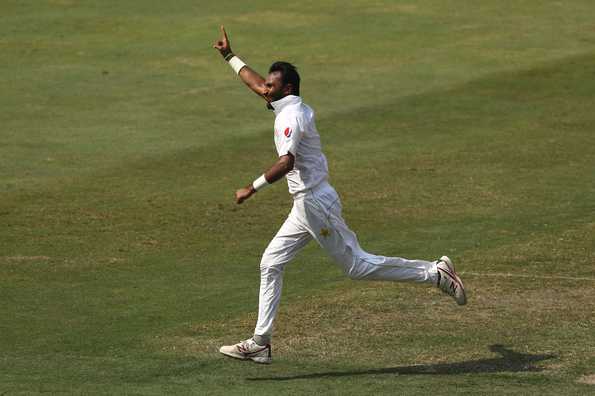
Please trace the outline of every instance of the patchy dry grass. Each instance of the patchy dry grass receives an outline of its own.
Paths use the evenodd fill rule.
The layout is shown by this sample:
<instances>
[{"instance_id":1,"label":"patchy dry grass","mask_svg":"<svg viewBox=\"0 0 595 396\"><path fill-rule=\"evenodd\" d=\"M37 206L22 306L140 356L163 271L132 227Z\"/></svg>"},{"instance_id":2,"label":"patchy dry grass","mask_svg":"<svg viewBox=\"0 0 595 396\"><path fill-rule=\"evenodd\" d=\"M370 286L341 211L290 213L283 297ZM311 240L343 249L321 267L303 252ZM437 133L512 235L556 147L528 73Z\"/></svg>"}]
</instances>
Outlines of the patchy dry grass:
<instances>
[{"instance_id":1,"label":"patchy dry grass","mask_svg":"<svg viewBox=\"0 0 595 396\"><path fill-rule=\"evenodd\" d=\"M536 232L531 234L520 236L518 241L500 246L491 249L471 250L464 253L464 261L473 263L473 269L488 275L494 271L498 277L504 272L504 276L525 276L545 280L550 279L554 282L565 279L576 280L580 290L584 287L589 287L590 282L595 282L593 263L595 263L595 223L587 222L568 229L557 231L552 233ZM466 267L463 271L467 271Z\"/></svg>"},{"instance_id":2,"label":"patchy dry grass","mask_svg":"<svg viewBox=\"0 0 595 396\"><path fill-rule=\"evenodd\" d=\"M2 1L0 70L5 81L0 99L0 301L0 393L5 394L355 394L587 394L595 363L594 322L595 235L593 118L594 9L590 1L487 1L470 8L454 0L269 3L176 2ZM304 98L315 110L334 185L342 196L346 220L370 252L431 259L447 253L458 265L469 290L469 304L462 309L431 287L411 284L361 283L345 279L316 246L307 247L289 267L274 339L274 365L265 367L222 359L218 346L249 337L256 320L259 256L292 204L281 184L239 207L232 203L233 191L264 170L276 156L270 139L272 118L259 99L250 95L211 47L221 22L228 27L235 50L258 71L280 57L295 62L302 73Z\"/></svg>"},{"instance_id":3,"label":"patchy dry grass","mask_svg":"<svg viewBox=\"0 0 595 396\"><path fill-rule=\"evenodd\" d=\"M390 361L416 364L463 360L472 357L485 357L489 353L486 343L518 345L522 338L537 352L559 352L567 347L559 340L549 345L537 342L543 335L560 327L575 327L576 333L584 335L586 343L563 352L582 353L595 346L588 343L588 330L593 327L592 302L595 297L595 289L577 287L573 281L540 280L529 283L524 279L498 279L487 282L483 279L470 279L465 283L471 292L469 305L457 308L450 299L431 287L411 285L379 283L366 283L362 285L346 282L333 294L302 298L283 305L278 319L274 345L276 357L283 360L304 359L331 361L349 360L355 357L371 364L380 364ZM248 334L255 324L255 314L249 314L243 317L191 326L184 335L160 336L158 345L164 348L175 348L178 353L186 353L191 356L214 353L224 343L234 342ZM429 342L427 348L414 343L415 339ZM445 345L433 340L450 340ZM470 337L478 328L482 329L474 337Z\"/></svg>"},{"instance_id":4,"label":"patchy dry grass","mask_svg":"<svg viewBox=\"0 0 595 396\"><path fill-rule=\"evenodd\" d=\"M469 304L461 308L431 286L398 283L339 281L332 291L320 292L313 296L300 294L282 302L273 345L275 362L282 366L290 362L316 366L321 363L329 370L300 371L289 376L276 372L255 377L260 380L290 380L329 378L336 376L365 375L460 374L537 373L548 382L577 377L576 362L587 362L595 356L595 343L591 333L595 325L593 312L595 297L594 278L574 279L550 270L546 275L532 274L509 267L509 260L536 261L540 250L559 246L555 258L572 256L573 252L590 252L593 224L589 223L565 231L556 236L548 235L509 244L494 252L501 255L503 261L477 262L473 252L466 252L458 266L480 272L482 267L491 268L484 276L476 272L464 278L469 294ZM148 341L147 345L165 355L179 355L202 359L220 359L217 352L220 345L236 342L249 335L256 321L255 313L251 311L232 318L198 323L166 332ZM566 264L569 271L589 264L590 256L575 255L579 259ZM358 366L371 368L352 372L335 371L345 362L357 361ZM588 384L592 377L585 375L576 381ZM507 268L507 274L495 273L498 268Z\"/></svg>"}]
</instances>

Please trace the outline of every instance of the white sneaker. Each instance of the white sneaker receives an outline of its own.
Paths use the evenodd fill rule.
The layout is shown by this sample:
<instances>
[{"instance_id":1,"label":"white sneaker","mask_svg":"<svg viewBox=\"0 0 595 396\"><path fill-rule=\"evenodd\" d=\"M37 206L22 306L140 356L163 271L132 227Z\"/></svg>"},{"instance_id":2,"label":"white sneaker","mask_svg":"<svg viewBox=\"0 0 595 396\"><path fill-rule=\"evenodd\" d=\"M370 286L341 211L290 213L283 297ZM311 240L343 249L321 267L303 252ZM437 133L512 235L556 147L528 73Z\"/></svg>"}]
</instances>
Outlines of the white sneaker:
<instances>
[{"instance_id":1,"label":"white sneaker","mask_svg":"<svg viewBox=\"0 0 595 396\"><path fill-rule=\"evenodd\" d=\"M271 348L270 344L263 346L259 345L251 338L237 344L228 346L222 346L220 349L220 353L235 358L243 360L251 360L258 363L266 364L270 364L272 361Z\"/></svg>"},{"instance_id":2,"label":"white sneaker","mask_svg":"<svg viewBox=\"0 0 595 396\"><path fill-rule=\"evenodd\" d=\"M466 298L464 286L458 275L456 274L454 266L451 261L447 256L442 256L437 263L437 270L438 274L437 287L441 289L445 293L453 297L458 305L465 305L467 301Z\"/></svg>"}]
</instances>

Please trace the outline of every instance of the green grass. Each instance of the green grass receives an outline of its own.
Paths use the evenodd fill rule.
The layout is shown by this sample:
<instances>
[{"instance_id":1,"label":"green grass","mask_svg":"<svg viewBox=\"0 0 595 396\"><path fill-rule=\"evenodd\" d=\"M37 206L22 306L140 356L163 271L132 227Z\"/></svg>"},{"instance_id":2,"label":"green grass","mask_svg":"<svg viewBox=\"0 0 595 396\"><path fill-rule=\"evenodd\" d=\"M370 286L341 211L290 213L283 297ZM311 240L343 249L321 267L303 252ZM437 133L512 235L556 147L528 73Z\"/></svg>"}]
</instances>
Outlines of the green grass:
<instances>
[{"instance_id":1,"label":"green grass","mask_svg":"<svg viewBox=\"0 0 595 396\"><path fill-rule=\"evenodd\" d=\"M303 2L287 5L265 2L192 2L55 0L51 1L4 1L0 7L0 77L3 82L0 103L0 393L179 394L588 394L595 389L579 380L595 374L594 302L595 294L595 79L595 9L590 1L399 1ZM375 253L432 259L446 253L454 258L470 291L470 304L460 309L431 288L405 284L348 281L316 245L309 245L288 268L274 343L274 365L265 367L224 359L217 352L218 346L250 336L257 307L259 257L292 205L283 182L237 207L232 194L275 161L271 117L260 100L246 90L211 47L221 22L226 25L235 51L262 73L274 59L295 61L302 74L303 99L315 108L333 183L343 198L345 217L367 250Z\"/></svg>"}]
</instances>

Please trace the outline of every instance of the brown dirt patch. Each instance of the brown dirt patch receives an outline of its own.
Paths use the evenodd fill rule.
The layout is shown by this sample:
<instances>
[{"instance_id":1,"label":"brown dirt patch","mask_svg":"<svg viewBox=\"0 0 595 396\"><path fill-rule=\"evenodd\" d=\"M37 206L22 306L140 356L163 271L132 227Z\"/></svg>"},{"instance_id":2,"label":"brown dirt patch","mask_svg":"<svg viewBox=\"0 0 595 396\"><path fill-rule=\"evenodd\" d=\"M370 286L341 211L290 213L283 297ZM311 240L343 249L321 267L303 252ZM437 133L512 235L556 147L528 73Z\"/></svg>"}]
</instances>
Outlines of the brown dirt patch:
<instances>
[{"instance_id":1,"label":"brown dirt patch","mask_svg":"<svg viewBox=\"0 0 595 396\"><path fill-rule=\"evenodd\" d=\"M577 382L591 385L595 385L595 374L591 374L589 375L585 375L578 379Z\"/></svg>"}]
</instances>

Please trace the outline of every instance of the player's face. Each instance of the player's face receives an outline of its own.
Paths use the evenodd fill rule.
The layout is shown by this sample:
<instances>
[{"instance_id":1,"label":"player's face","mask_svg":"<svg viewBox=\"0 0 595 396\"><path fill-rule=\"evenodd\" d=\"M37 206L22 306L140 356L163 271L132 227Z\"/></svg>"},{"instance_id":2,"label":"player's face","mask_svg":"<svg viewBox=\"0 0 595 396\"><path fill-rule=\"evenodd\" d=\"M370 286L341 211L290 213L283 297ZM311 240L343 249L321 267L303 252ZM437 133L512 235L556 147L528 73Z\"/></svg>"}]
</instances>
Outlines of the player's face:
<instances>
[{"instance_id":1,"label":"player's face","mask_svg":"<svg viewBox=\"0 0 595 396\"><path fill-rule=\"evenodd\" d=\"M280 72L276 71L269 74L266 79L265 82L266 91L265 96L271 101L276 101L286 96L290 93L290 89L289 84L284 86L282 80L282 76Z\"/></svg>"}]
</instances>

